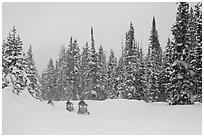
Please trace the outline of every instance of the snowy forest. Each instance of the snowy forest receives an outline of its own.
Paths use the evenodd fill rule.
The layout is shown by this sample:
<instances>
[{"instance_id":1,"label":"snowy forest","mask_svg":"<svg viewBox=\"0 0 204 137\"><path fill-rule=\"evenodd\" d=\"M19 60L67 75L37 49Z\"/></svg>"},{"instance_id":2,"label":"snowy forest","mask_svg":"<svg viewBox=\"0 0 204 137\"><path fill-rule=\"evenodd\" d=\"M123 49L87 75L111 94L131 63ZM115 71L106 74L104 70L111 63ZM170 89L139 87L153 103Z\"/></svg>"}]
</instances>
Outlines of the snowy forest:
<instances>
[{"instance_id":1,"label":"snowy forest","mask_svg":"<svg viewBox=\"0 0 204 137\"><path fill-rule=\"evenodd\" d=\"M147 54L144 54L142 47L135 36L134 24L131 21L129 27L125 33L125 41L117 48L122 48L122 52L120 58L116 58L113 50L110 51L110 57L106 55L102 45L98 50L95 47L94 30L91 26L90 33L91 43L84 43L84 45L79 45L76 39L71 36L69 40L69 44L64 45L60 47L59 51L58 60L53 60L52 58L48 61L47 68L39 75L33 56L32 45L26 53L23 52L23 43L14 26L6 39L2 43L2 88L11 86L14 93L19 94L26 88L33 97L41 101L46 101L50 100L55 101L78 100L94 100L117 99L122 99L143 100L146 102L165 102L171 105L191 105L195 102L202 102L202 2L197 3L194 7L190 7L189 3L185 2L179 2L176 15L176 19L174 25L170 28L172 33L173 39L167 38L166 47L163 51L159 41L159 33L157 30L156 17L152 17L152 27L150 31L149 42ZM80 52L80 46L84 47Z\"/></svg>"}]
</instances>

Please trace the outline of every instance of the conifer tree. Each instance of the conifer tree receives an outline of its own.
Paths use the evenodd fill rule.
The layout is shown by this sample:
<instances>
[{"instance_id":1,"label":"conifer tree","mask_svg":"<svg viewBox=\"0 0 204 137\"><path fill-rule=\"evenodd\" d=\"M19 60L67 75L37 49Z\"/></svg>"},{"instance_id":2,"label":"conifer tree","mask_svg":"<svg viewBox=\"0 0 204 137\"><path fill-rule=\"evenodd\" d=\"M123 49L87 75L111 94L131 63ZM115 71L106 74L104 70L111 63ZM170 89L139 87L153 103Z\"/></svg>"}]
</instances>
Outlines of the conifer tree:
<instances>
[{"instance_id":1,"label":"conifer tree","mask_svg":"<svg viewBox=\"0 0 204 137\"><path fill-rule=\"evenodd\" d=\"M106 98L106 94L107 80L107 69L106 56L105 54L102 46L100 46L98 56L98 68L99 68L97 73L98 85L99 85L98 90L99 90L98 93L98 99L104 99Z\"/></svg>"},{"instance_id":2,"label":"conifer tree","mask_svg":"<svg viewBox=\"0 0 204 137\"><path fill-rule=\"evenodd\" d=\"M114 89L116 76L115 69L117 65L117 60L112 49L111 49L109 58L107 66L107 90L109 91L107 91L110 98L114 98L116 95L116 94Z\"/></svg>"},{"instance_id":3,"label":"conifer tree","mask_svg":"<svg viewBox=\"0 0 204 137\"><path fill-rule=\"evenodd\" d=\"M89 64L90 72L89 70L89 75L91 80L91 84L90 85L92 90L95 91L96 91L97 87L97 81L98 83L97 79L98 65L98 55L96 51L95 46L93 34L93 28L91 28L91 48L90 53Z\"/></svg>"},{"instance_id":4,"label":"conifer tree","mask_svg":"<svg viewBox=\"0 0 204 137\"><path fill-rule=\"evenodd\" d=\"M195 88L195 94L197 95L196 97L196 101L202 102L202 3L200 2L195 5L194 15L195 27L195 34L194 34L196 38L196 46L194 47L195 59L195 60L190 63L194 66L193 70L195 70L195 79L196 83Z\"/></svg>"},{"instance_id":5,"label":"conifer tree","mask_svg":"<svg viewBox=\"0 0 204 137\"><path fill-rule=\"evenodd\" d=\"M73 98L74 100L78 99L79 90L80 86L81 88L79 75L80 61L80 50L76 39L75 38L74 45L74 49L73 53L74 61L74 68L73 72L74 76L74 98Z\"/></svg>"},{"instance_id":6,"label":"conifer tree","mask_svg":"<svg viewBox=\"0 0 204 137\"><path fill-rule=\"evenodd\" d=\"M189 91L192 91L194 84L192 78L193 77L191 72L189 68L190 68L188 61L189 55L190 46L189 35L189 4L186 2L180 2L178 8L178 10L176 16L176 21L175 25L173 25L172 29L172 33L174 37L172 48L172 56L173 64L171 64L170 76L170 83L168 84L167 91L170 95L169 99L171 104L175 105L180 104L188 104L189 100L190 99L185 96L187 96Z\"/></svg>"},{"instance_id":7,"label":"conifer tree","mask_svg":"<svg viewBox=\"0 0 204 137\"><path fill-rule=\"evenodd\" d=\"M165 91L167 91L167 87L170 85L167 85L171 83L169 83L171 75L170 74L172 70L171 65L173 63L172 56L173 58L172 53L173 53L172 48L172 44L170 38L168 38L167 43L167 44L164 55L163 62L164 69L162 70L162 74L161 74L162 76L161 81L163 81L162 86L164 87L165 93L165 97L170 98L170 94L167 92Z\"/></svg>"},{"instance_id":8,"label":"conifer tree","mask_svg":"<svg viewBox=\"0 0 204 137\"><path fill-rule=\"evenodd\" d=\"M5 87L9 85L12 86L12 89L14 93L19 94L26 86L27 77L26 72L26 59L25 54L22 49L22 45L23 45L22 41L19 36L16 32L16 28L14 27L13 27L7 38L7 40L3 42L3 44L2 49L3 47L2 53L3 51L2 58L2 63L3 83L3 87Z\"/></svg>"},{"instance_id":9,"label":"conifer tree","mask_svg":"<svg viewBox=\"0 0 204 137\"><path fill-rule=\"evenodd\" d=\"M45 69L42 73L40 80L40 86L41 94L41 98L44 100L49 100L48 97L48 91L47 93L48 86L47 88L48 82L48 74L46 70Z\"/></svg>"},{"instance_id":10,"label":"conifer tree","mask_svg":"<svg viewBox=\"0 0 204 137\"><path fill-rule=\"evenodd\" d=\"M59 53L58 62L57 61L58 65L56 65L56 71L57 77L56 81L57 85L57 91L59 92L60 96L59 95L60 100L67 100L68 98L66 94L69 90L69 85L67 81L66 74L66 51L65 46L61 46L60 55Z\"/></svg>"},{"instance_id":11,"label":"conifer tree","mask_svg":"<svg viewBox=\"0 0 204 137\"><path fill-rule=\"evenodd\" d=\"M139 63L138 61L139 65L139 68L137 72L136 81L137 85L136 86L137 91L136 94L136 99L140 99L138 100L144 99L147 91L145 90L147 89L146 84L145 71L146 73L145 68L145 64L144 60L142 47L141 46L140 48L138 43L139 57Z\"/></svg>"},{"instance_id":12,"label":"conifer tree","mask_svg":"<svg viewBox=\"0 0 204 137\"><path fill-rule=\"evenodd\" d=\"M152 27L151 33L150 36L150 54L150 59L149 57L150 65L149 67L150 71L149 85L150 87L148 95L152 98L152 100L158 101L159 100L158 95L160 94L159 87L159 78L158 78L161 71L162 61L162 50L159 42L158 33L156 29L156 24L155 19L153 16Z\"/></svg>"},{"instance_id":13,"label":"conifer tree","mask_svg":"<svg viewBox=\"0 0 204 137\"><path fill-rule=\"evenodd\" d=\"M80 65L79 67L80 59L80 52L77 41L75 39L73 43L72 41L72 37L71 36L70 43L68 49L68 63L67 61L68 76L69 80L68 80L71 87L72 99L76 100L78 99L77 95L78 97L79 85L80 87L79 82L80 82L79 75L79 69Z\"/></svg>"},{"instance_id":14,"label":"conifer tree","mask_svg":"<svg viewBox=\"0 0 204 137\"><path fill-rule=\"evenodd\" d=\"M32 46L30 46L28 50L26 58L27 60L27 67L26 65L27 73L28 80L27 84L29 93L35 98L38 99L40 99L41 95L41 93L39 85L39 76L36 68L35 65L34 58L33 60Z\"/></svg>"},{"instance_id":15,"label":"conifer tree","mask_svg":"<svg viewBox=\"0 0 204 137\"><path fill-rule=\"evenodd\" d=\"M59 81L59 74L58 76L60 67L59 65L59 61L57 59L55 62L54 74L55 84L56 85L55 88L55 95L56 93L55 99L56 101L60 101L61 96L61 92L60 87L61 89L61 83L59 83L58 79Z\"/></svg>"},{"instance_id":16,"label":"conifer tree","mask_svg":"<svg viewBox=\"0 0 204 137\"><path fill-rule=\"evenodd\" d=\"M71 52L73 48L73 41L71 36L70 39L67 49L66 54L66 71L65 69L66 77L66 82L68 86L69 84L69 89L71 90L66 90L66 95L68 95L68 99L72 99L73 97L73 89L74 89L73 85L74 81L73 83L74 80L73 73L72 74L74 66L73 61L73 59L72 52Z\"/></svg>"},{"instance_id":17,"label":"conifer tree","mask_svg":"<svg viewBox=\"0 0 204 137\"><path fill-rule=\"evenodd\" d=\"M8 86L9 82L9 81L6 80L7 75L9 71L9 68L7 66L8 62L5 57L5 51L7 46L7 42L6 44L5 40L3 40L2 45L2 89Z\"/></svg>"},{"instance_id":18,"label":"conifer tree","mask_svg":"<svg viewBox=\"0 0 204 137\"><path fill-rule=\"evenodd\" d=\"M54 64L52 59L50 59L47 67L47 76L45 88L47 93L46 94L47 99L50 100L56 100L57 98L56 86L55 71Z\"/></svg>"},{"instance_id":19,"label":"conifer tree","mask_svg":"<svg viewBox=\"0 0 204 137\"><path fill-rule=\"evenodd\" d=\"M125 75L125 93L124 97L127 98L135 98L136 90L136 83L135 79L136 75L136 70L140 69L139 68L138 63L139 58L138 57L138 53L135 41L134 34L134 29L132 23L131 22L130 27L129 31L126 34L126 40L124 52L124 57Z\"/></svg>"},{"instance_id":20,"label":"conifer tree","mask_svg":"<svg viewBox=\"0 0 204 137\"><path fill-rule=\"evenodd\" d=\"M124 62L124 56L123 41L122 43L122 53L120 58L119 59L118 64L115 70L116 72L116 78L115 85L115 89L117 92L116 94L118 95L114 98L124 98L125 82L125 78L124 69L125 71Z\"/></svg>"},{"instance_id":21,"label":"conifer tree","mask_svg":"<svg viewBox=\"0 0 204 137\"><path fill-rule=\"evenodd\" d=\"M84 91L83 95L85 96L86 92L90 91L91 90L90 87L90 79L89 74L90 68L89 63L90 55L90 51L87 41L84 48L83 46L83 50L81 56L81 70L82 76L81 74L82 80L82 89L84 89Z\"/></svg>"},{"instance_id":22,"label":"conifer tree","mask_svg":"<svg viewBox=\"0 0 204 137\"><path fill-rule=\"evenodd\" d=\"M150 92L150 86L151 88L150 83L151 69L149 68L153 67L151 65L150 59L151 53L151 49L149 44L148 47L148 52L145 57L145 75L146 79L145 77L146 81L146 90L145 101L148 101L147 98Z\"/></svg>"}]
</instances>

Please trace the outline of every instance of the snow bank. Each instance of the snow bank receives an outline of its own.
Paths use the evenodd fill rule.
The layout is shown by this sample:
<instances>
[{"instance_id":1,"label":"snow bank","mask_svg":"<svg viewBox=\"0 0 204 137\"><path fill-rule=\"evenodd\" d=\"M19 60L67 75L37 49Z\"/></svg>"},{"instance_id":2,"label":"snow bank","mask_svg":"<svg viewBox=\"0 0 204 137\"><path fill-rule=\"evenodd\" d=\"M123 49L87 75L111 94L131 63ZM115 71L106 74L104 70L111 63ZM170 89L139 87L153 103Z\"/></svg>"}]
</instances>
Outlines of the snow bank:
<instances>
[{"instance_id":1,"label":"snow bank","mask_svg":"<svg viewBox=\"0 0 204 137\"><path fill-rule=\"evenodd\" d=\"M164 103L150 103L148 104L142 101L128 100L119 99L113 100L108 99L104 101L86 101L90 115L81 115L77 114L78 105L78 101L73 101L75 112L69 112L65 110L65 101L55 102L54 106L47 105L47 102L41 102L34 99L31 96L26 90L18 96L14 94L8 88L3 90L3 94L2 98L3 102L2 109L2 123L3 121L2 130L3 134L11 135L14 134L77 134L81 135L84 134L122 134L124 135L137 134L141 135L168 134L172 135L177 134L182 134L189 135L202 133L202 104L198 103L193 106L170 106Z\"/></svg>"}]
</instances>

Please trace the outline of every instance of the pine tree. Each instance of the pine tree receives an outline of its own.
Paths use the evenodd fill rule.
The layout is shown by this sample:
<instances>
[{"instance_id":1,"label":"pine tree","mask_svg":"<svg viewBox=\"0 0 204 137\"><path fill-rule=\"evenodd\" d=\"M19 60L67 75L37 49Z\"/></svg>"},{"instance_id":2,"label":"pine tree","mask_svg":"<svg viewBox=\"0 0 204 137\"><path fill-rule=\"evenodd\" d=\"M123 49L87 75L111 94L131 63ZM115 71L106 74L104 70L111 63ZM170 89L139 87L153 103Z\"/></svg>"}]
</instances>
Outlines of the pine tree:
<instances>
[{"instance_id":1,"label":"pine tree","mask_svg":"<svg viewBox=\"0 0 204 137\"><path fill-rule=\"evenodd\" d=\"M165 51L163 60L163 64L164 68L161 75L161 81L163 81L162 85L164 88L165 92L165 96L168 98L170 98L171 93L170 95L168 91L167 93L167 87L168 87L170 83L169 83L171 76L171 70L172 72L171 64L173 63L172 56L173 58L172 52L173 54L172 49L172 44L170 39L168 37L167 44ZM167 99L166 101L168 101Z\"/></svg>"},{"instance_id":2,"label":"pine tree","mask_svg":"<svg viewBox=\"0 0 204 137\"><path fill-rule=\"evenodd\" d=\"M196 83L195 88L195 94L197 95L196 97L196 101L202 102L202 3L200 2L195 5L194 15L195 27L195 34L194 34L196 38L196 46L194 47L195 59L195 60L190 63L193 64L195 72L195 79Z\"/></svg>"},{"instance_id":3,"label":"pine tree","mask_svg":"<svg viewBox=\"0 0 204 137\"><path fill-rule=\"evenodd\" d=\"M60 94L60 100L66 100L70 99L68 97L70 89L69 83L68 83L66 75L67 64L66 63L66 50L64 45L62 45L61 48L60 53L58 58L58 62L57 77L57 88L59 89L57 89Z\"/></svg>"},{"instance_id":4,"label":"pine tree","mask_svg":"<svg viewBox=\"0 0 204 137\"><path fill-rule=\"evenodd\" d=\"M107 79L107 71L106 73L107 69L106 56L105 54L102 46L100 46L98 56L98 69L99 67L97 74L98 83L99 87L98 86L98 91L97 96L98 94L98 99L104 99L108 96L106 95Z\"/></svg>"},{"instance_id":5,"label":"pine tree","mask_svg":"<svg viewBox=\"0 0 204 137\"><path fill-rule=\"evenodd\" d=\"M56 93L55 99L56 101L60 101L62 93L63 89L62 91L62 86L60 80L59 82L60 77L59 73L60 67L59 61L57 59L55 62L54 74L55 84L56 85L55 88L55 95Z\"/></svg>"},{"instance_id":6,"label":"pine tree","mask_svg":"<svg viewBox=\"0 0 204 137\"><path fill-rule=\"evenodd\" d=\"M80 52L77 41L75 39L73 43L72 41L72 37L71 36L70 43L68 49L68 63L67 61L68 76L69 80L68 80L71 87L72 97L70 97L74 100L77 100L78 98L78 93L80 85L79 82L80 82L79 75L79 71L80 65L79 67L80 59Z\"/></svg>"},{"instance_id":7,"label":"pine tree","mask_svg":"<svg viewBox=\"0 0 204 137\"><path fill-rule=\"evenodd\" d=\"M162 61L162 50L159 42L158 33L156 29L156 24L155 19L153 16L152 27L152 28L150 36L150 54L149 62L150 62L149 70L150 70L149 84L150 87L148 95L148 96L153 99L150 100L154 101L153 100L157 101L159 100L158 95L160 94L159 87L159 76L161 71Z\"/></svg>"},{"instance_id":8,"label":"pine tree","mask_svg":"<svg viewBox=\"0 0 204 137\"><path fill-rule=\"evenodd\" d=\"M189 4L185 2L180 2L178 8L177 14L176 17L176 21L175 25L173 25L172 29L172 33L174 37L172 48L172 56L173 64L171 64L170 75L170 83L168 84L167 91L170 95L169 100L170 100L170 104L189 104L189 99L188 97L189 91L192 92L192 88L194 87L194 83L193 82L189 64L188 65L189 52L190 48L189 31Z\"/></svg>"},{"instance_id":9,"label":"pine tree","mask_svg":"<svg viewBox=\"0 0 204 137\"><path fill-rule=\"evenodd\" d=\"M125 93L124 97L127 98L135 98L136 91L136 87L135 87L137 83L135 78L136 76L136 72L139 68L138 61L139 60L137 48L135 41L134 34L134 29L132 23L131 22L130 27L129 31L126 34L126 40L124 52L124 58L125 76Z\"/></svg>"},{"instance_id":10,"label":"pine tree","mask_svg":"<svg viewBox=\"0 0 204 137\"><path fill-rule=\"evenodd\" d=\"M8 69L7 65L9 62L6 60L5 55L5 51L7 46L7 42L6 44L5 40L3 40L2 47L2 89L8 86L9 82L9 81L6 80L6 77L9 72L9 67Z\"/></svg>"},{"instance_id":11,"label":"pine tree","mask_svg":"<svg viewBox=\"0 0 204 137\"><path fill-rule=\"evenodd\" d=\"M141 99L145 100L144 99L146 94L147 94L147 90L145 89L147 89L146 84L145 71L146 73L145 68L145 64L144 60L142 47L140 48L139 49L139 45L138 43L139 57L139 70L137 71L136 84L137 82L136 88L137 90L136 95L136 99L142 100Z\"/></svg>"},{"instance_id":12,"label":"pine tree","mask_svg":"<svg viewBox=\"0 0 204 137\"><path fill-rule=\"evenodd\" d=\"M150 83L150 82L151 68L150 70L151 66L150 58L151 54L151 49L149 44L148 46L148 52L145 57L145 74L146 84L146 88L145 101L149 102L148 101L148 96L150 92L150 86L151 88Z\"/></svg>"},{"instance_id":13,"label":"pine tree","mask_svg":"<svg viewBox=\"0 0 204 137\"><path fill-rule=\"evenodd\" d=\"M89 67L90 69L89 74L91 81L90 85L88 86L90 86L92 90L91 92L94 91L96 91L98 85L97 84L98 81L97 80L98 64L98 55L96 51L95 46L93 34L93 28L91 28L91 47L90 54L89 63Z\"/></svg>"},{"instance_id":14,"label":"pine tree","mask_svg":"<svg viewBox=\"0 0 204 137\"><path fill-rule=\"evenodd\" d=\"M74 98L73 98L74 100L78 99L79 92L80 86L81 88L79 76L80 61L80 50L76 39L74 42L74 49L73 53L74 61L74 71L73 69L74 79L75 79L74 82Z\"/></svg>"},{"instance_id":15,"label":"pine tree","mask_svg":"<svg viewBox=\"0 0 204 137\"><path fill-rule=\"evenodd\" d=\"M90 50L87 42L85 45L85 47L83 47L83 50L81 56L81 66L80 64L81 68L81 70L82 76L81 74L82 80L82 89L84 89L83 97L84 99L85 94L91 90L89 84L90 86L90 79L89 74L90 68L89 64L90 54Z\"/></svg>"},{"instance_id":16,"label":"pine tree","mask_svg":"<svg viewBox=\"0 0 204 137\"><path fill-rule=\"evenodd\" d=\"M41 93L39 85L39 76L36 68L35 65L34 59L33 58L32 47L31 44L28 50L26 58L27 60L27 67L26 65L27 73L28 80L27 85L29 93L35 98L38 99L42 98L41 97Z\"/></svg>"},{"instance_id":17,"label":"pine tree","mask_svg":"<svg viewBox=\"0 0 204 137\"><path fill-rule=\"evenodd\" d=\"M116 76L115 69L117 65L117 60L112 49L111 49L109 58L107 66L107 88L108 92L107 90L108 93L107 93L110 98L115 98L116 96L116 91L114 89Z\"/></svg>"},{"instance_id":18,"label":"pine tree","mask_svg":"<svg viewBox=\"0 0 204 137\"><path fill-rule=\"evenodd\" d=\"M40 80L40 88L42 95L41 93L41 98L44 100L49 100L48 95L47 88L48 90L47 84L48 86L48 74L46 70L45 69L42 73Z\"/></svg>"},{"instance_id":19,"label":"pine tree","mask_svg":"<svg viewBox=\"0 0 204 137\"><path fill-rule=\"evenodd\" d=\"M3 47L2 53L3 51L2 58L2 63L3 83L3 87L10 85L14 88L12 89L14 93L19 94L26 86L27 77L26 74L26 62L25 53L23 53L22 46L23 45L22 41L19 36L16 32L16 28L14 26L13 28L9 34L6 41L3 42L2 49Z\"/></svg>"},{"instance_id":20,"label":"pine tree","mask_svg":"<svg viewBox=\"0 0 204 137\"><path fill-rule=\"evenodd\" d=\"M48 84L47 82L48 86L47 84L48 90L47 89L48 95L48 99L55 100L57 100L57 96L56 85L56 75L55 71L56 72L55 70L54 63L52 59L50 59L47 67L48 77Z\"/></svg>"},{"instance_id":21,"label":"pine tree","mask_svg":"<svg viewBox=\"0 0 204 137\"><path fill-rule=\"evenodd\" d=\"M66 68L65 66L66 71L65 69L66 77L66 82L68 86L69 84L69 90L66 90L66 93L65 93L68 97L68 99L72 99L73 97L73 89L74 89L73 85L74 81L73 83L74 79L72 71L73 72L74 65L73 62L73 58L72 54L71 50L72 52L73 42L72 37L70 37L70 39L66 53L66 66L65 64Z\"/></svg>"},{"instance_id":22,"label":"pine tree","mask_svg":"<svg viewBox=\"0 0 204 137\"><path fill-rule=\"evenodd\" d=\"M48 100L57 100L56 84L56 77L54 64L52 59L50 59L48 64L47 67L46 72L45 70L42 74L42 79L41 83L42 87L41 86L43 97L43 99Z\"/></svg>"},{"instance_id":23,"label":"pine tree","mask_svg":"<svg viewBox=\"0 0 204 137\"><path fill-rule=\"evenodd\" d=\"M125 83L125 79L124 68L125 70L124 63L124 56L123 41L122 43L122 53L120 58L119 59L118 64L115 70L116 74L115 89L117 92L116 91L117 96L114 98L120 98L120 99L124 98Z\"/></svg>"}]
</instances>

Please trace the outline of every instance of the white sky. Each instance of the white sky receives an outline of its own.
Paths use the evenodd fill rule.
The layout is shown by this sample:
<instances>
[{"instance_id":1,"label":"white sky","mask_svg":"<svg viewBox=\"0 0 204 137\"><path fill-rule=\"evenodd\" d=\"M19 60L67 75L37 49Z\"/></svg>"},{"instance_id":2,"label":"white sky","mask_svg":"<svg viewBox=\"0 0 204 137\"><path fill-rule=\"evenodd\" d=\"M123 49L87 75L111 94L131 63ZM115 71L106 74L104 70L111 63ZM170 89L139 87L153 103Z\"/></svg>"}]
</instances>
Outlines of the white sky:
<instances>
[{"instance_id":1,"label":"white sky","mask_svg":"<svg viewBox=\"0 0 204 137\"><path fill-rule=\"evenodd\" d=\"M30 44L31 46L32 44L35 63L40 73L45 70L49 59L51 56L54 60L57 58L61 44L69 44L70 35L77 39L78 42L81 49L85 45L85 41L90 43L90 28L93 27L94 31L95 44L97 51L101 43L108 57L109 55L110 49L113 49L117 57L120 57L122 38L125 42L125 33L129 28L131 20L135 29L135 39L140 42L145 53L147 52L153 16L156 18L156 26L159 36L160 43L163 49L166 45L168 37L172 37L170 29L175 22L177 6L175 2L155 3L146 2L142 3L137 2L129 3L120 2L116 3L89 3L91 2L83 3L28 3L2 3L2 39L6 39L13 25L17 27L17 31L24 43L23 48L26 52Z\"/></svg>"}]
</instances>

